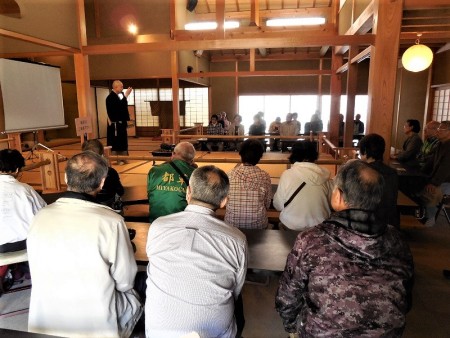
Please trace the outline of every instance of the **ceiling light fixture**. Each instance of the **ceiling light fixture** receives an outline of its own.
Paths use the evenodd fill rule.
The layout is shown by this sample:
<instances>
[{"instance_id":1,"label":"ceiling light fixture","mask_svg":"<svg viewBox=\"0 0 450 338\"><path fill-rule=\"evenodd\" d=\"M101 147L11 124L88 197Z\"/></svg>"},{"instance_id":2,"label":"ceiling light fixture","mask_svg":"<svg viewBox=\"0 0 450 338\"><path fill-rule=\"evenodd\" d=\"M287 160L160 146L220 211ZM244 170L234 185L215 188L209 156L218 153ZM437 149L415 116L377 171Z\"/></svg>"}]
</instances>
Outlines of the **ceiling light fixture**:
<instances>
[{"instance_id":1,"label":"ceiling light fixture","mask_svg":"<svg viewBox=\"0 0 450 338\"><path fill-rule=\"evenodd\" d=\"M405 69L412 72L419 72L426 69L431 65L433 58L433 53L430 48L425 45L420 44L420 38L422 35L421 33L417 33L417 38L414 45L410 47L403 53L402 60L402 64Z\"/></svg>"},{"instance_id":2,"label":"ceiling light fixture","mask_svg":"<svg viewBox=\"0 0 450 338\"><path fill-rule=\"evenodd\" d=\"M212 30L217 28L217 22L192 22L194 23L189 23L185 25L185 30ZM225 29L229 29L238 28L240 25L238 21L225 21L224 25Z\"/></svg>"},{"instance_id":3,"label":"ceiling light fixture","mask_svg":"<svg viewBox=\"0 0 450 338\"><path fill-rule=\"evenodd\" d=\"M128 25L128 32L133 35L136 35L138 31L138 28L136 24L132 23Z\"/></svg>"},{"instance_id":4,"label":"ceiling light fixture","mask_svg":"<svg viewBox=\"0 0 450 338\"><path fill-rule=\"evenodd\" d=\"M266 25L269 26L273 27L288 26L301 26L316 25L320 25L325 23L325 18L319 17L310 17L306 18L284 18L270 19L266 21Z\"/></svg>"}]
</instances>

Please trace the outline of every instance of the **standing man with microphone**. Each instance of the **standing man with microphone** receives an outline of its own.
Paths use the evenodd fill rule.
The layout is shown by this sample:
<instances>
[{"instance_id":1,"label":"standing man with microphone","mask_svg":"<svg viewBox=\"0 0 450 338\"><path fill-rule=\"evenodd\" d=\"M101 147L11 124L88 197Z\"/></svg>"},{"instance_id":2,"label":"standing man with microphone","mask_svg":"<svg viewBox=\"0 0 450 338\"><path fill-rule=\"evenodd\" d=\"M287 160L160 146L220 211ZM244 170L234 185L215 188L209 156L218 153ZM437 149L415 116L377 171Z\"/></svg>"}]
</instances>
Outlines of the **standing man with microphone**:
<instances>
[{"instance_id":1,"label":"standing man with microphone","mask_svg":"<svg viewBox=\"0 0 450 338\"><path fill-rule=\"evenodd\" d=\"M115 80L112 85L112 90L106 99L106 105L108 118L107 137L107 145L111 147L112 154L119 155L128 155L127 123L130 119L128 108L127 98L130 94L133 88L128 86L127 91L123 92L123 84L120 80ZM124 164L124 161L118 161L118 164Z\"/></svg>"}]
</instances>

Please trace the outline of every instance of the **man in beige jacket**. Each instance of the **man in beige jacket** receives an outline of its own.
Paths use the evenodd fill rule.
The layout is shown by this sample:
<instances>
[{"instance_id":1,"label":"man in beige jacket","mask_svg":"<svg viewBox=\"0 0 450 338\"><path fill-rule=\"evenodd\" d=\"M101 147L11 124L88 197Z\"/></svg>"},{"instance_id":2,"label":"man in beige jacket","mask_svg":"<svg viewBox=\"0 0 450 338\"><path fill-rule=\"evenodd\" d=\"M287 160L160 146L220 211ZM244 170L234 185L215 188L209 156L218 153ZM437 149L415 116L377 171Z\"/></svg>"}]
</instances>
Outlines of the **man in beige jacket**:
<instances>
[{"instance_id":1,"label":"man in beige jacket","mask_svg":"<svg viewBox=\"0 0 450 338\"><path fill-rule=\"evenodd\" d=\"M142 305L133 287L137 268L128 232L122 217L106 206L95 203L94 197L101 188L107 174L108 166L106 162L100 155L88 151L74 156L68 161L66 172L67 192L54 203L43 209L33 219L27 242L29 262L33 285L31 295L29 315L29 331L61 336L80 337L129 337L142 312Z\"/></svg>"}]
</instances>

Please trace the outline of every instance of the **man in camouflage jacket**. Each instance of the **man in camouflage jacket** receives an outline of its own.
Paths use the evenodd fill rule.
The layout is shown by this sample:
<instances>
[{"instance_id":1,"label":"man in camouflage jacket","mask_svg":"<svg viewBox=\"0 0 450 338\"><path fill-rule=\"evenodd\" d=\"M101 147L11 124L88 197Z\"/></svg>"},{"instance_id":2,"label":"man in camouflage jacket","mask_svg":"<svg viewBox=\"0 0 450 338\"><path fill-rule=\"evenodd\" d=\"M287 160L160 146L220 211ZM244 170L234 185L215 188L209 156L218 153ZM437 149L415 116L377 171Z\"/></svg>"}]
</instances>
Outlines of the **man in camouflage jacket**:
<instances>
[{"instance_id":1,"label":"man in camouflage jacket","mask_svg":"<svg viewBox=\"0 0 450 338\"><path fill-rule=\"evenodd\" d=\"M305 337L327 336L334 337L388 336L393 337L401 336L405 325L405 315L411 307L411 292L413 276L413 261L408 245L401 240L399 232L392 226L383 224L376 220L373 212L380 202L382 195L383 177L362 161L352 161L344 166L337 175L331 199L332 208L336 211L330 218L315 227L303 232L298 236L293 248L287 259L285 270L281 277L276 297L276 308L282 318L286 331Z\"/></svg>"}]
</instances>

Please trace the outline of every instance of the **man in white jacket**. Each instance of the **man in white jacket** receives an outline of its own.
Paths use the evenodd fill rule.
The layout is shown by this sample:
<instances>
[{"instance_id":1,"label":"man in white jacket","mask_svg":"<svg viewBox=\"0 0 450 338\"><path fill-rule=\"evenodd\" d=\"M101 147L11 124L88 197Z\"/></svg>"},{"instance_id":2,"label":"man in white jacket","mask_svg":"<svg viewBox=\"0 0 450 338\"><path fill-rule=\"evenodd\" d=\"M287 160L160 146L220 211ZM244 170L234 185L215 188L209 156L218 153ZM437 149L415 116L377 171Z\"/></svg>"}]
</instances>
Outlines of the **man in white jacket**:
<instances>
[{"instance_id":1,"label":"man in white jacket","mask_svg":"<svg viewBox=\"0 0 450 338\"><path fill-rule=\"evenodd\" d=\"M281 175L278 187L273 200L274 207L281 212L280 219L283 225L292 230L301 231L320 223L330 215L331 208L329 203L332 190L332 182L330 176L330 172L314 163L318 159L317 145L315 142L307 141L298 141L293 145L291 154L289 160L293 165Z\"/></svg>"},{"instance_id":2,"label":"man in white jacket","mask_svg":"<svg viewBox=\"0 0 450 338\"><path fill-rule=\"evenodd\" d=\"M142 312L142 305L133 287L137 268L128 232L122 217L106 206L95 203L94 197L101 189L108 171L108 165L100 155L88 151L74 156L68 161L66 172L67 192L54 203L43 209L35 216L31 226L27 242L29 262L33 284L31 295L29 315L29 331L61 336L80 337L129 337Z\"/></svg>"}]
</instances>

